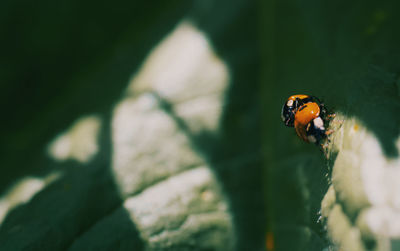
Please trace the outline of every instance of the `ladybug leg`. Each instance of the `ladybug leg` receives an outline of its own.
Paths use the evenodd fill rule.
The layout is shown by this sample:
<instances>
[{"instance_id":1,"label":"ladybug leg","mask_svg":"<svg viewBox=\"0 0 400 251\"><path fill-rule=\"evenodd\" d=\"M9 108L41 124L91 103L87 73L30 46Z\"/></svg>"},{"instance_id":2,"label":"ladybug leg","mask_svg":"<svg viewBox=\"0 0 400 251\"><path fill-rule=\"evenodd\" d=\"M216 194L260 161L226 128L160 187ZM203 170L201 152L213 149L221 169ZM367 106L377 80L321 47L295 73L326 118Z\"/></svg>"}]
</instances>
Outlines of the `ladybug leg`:
<instances>
[{"instance_id":1,"label":"ladybug leg","mask_svg":"<svg viewBox=\"0 0 400 251\"><path fill-rule=\"evenodd\" d=\"M328 147L329 143L328 145L328 141L325 142L320 144L321 147L324 152L325 152Z\"/></svg>"},{"instance_id":2,"label":"ladybug leg","mask_svg":"<svg viewBox=\"0 0 400 251\"><path fill-rule=\"evenodd\" d=\"M329 144L327 140L326 142L320 145L322 151L325 157L326 158L330 157L328 155L328 148Z\"/></svg>"},{"instance_id":3,"label":"ladybug leg","mask_svg":"<svg viewBox=\"0 0 400 251\"><path fill-rule=\"evenodd\" d=\"M331 129L329 129L325 131L325 135L327 136L331 135L334 131Z\"/></svg>"},{"instance_id":4,"label":"ladybug leg","mask_svg":"<svg viewBox=\"0 0 400 251\"><path fill-rule=\"evenodd\" d=\"M327 117L329 119L335 118L336 116L336 114L334 113L330 113L332 114L328 114Z\"/></svg>"}]
</instances>

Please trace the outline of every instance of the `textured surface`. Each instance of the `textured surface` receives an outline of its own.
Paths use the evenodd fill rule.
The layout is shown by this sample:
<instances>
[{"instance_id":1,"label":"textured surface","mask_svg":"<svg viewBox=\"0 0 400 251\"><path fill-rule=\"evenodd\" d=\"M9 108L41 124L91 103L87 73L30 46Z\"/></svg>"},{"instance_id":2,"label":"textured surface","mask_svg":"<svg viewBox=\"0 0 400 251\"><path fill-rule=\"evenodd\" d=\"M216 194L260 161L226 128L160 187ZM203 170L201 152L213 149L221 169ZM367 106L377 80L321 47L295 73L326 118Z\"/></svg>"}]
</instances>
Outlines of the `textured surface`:
<instances>
[{"instance_id":1,"label":"textured surface","mask_svg":"<svg viewBox=\"0 0 400 251\"><path fill-rule=\"evenodd\" d=\"M253 36L255 29L246 29L253 22L254 6L239 0L226 9L223 3L205 5L200 1L194 1L191 11L183 12L188 7L177 2L169 2L170 7L160 4L154 12L143 13L133 20L103 54L103 58L92 59L94 63L67 83L72 88L68 91L61 90L60 99L49 102L37 111L39 123L30 122L31 128L24 132L25 149L34 161L22 160L15 161L15 154L7 158L14 167L27 166L14 173L9 166L5 172L21 179L4 192L0 205L2 220L0 230L0 250L240 250L244 247L262 251L264 243L264 209L257 121L259 117L255 89L248 88L248 78L256 87L255 74L246 75L255 68L245 60L253 61L256 56L252 37L235 40L228 48L225 43L237 30L236 20L248 20L239 28ZM222 21L211 22L205 17L223 11L227 12ZM51 127L43 136L42 124ZM211 42L220 43L217 50ZM234 55L238 48L244 54ZM216 36L223 32L230 36ZM182 17L185 12L190 18Z\"/></svg>"},{"instance_id":2,"label":"textured surface","mask_svg":"<svg viewBox=\"0 0 400 251\"><path fill-rule=\"evenodd\" d=\"M230 250L233 245L231 220L225 203L216 184L213 176L207 167L199 167L168 179L144 191L136 196L128 198L123 205L98 223L73 244L70 250L81 250L85 248L111 250L120 243L129 242L139 245L141 241L148 244L145 250ZM140 240L134 231L127 231L126 222L126 214L134 222L140 235ZM97 243L100 235L106 237L104 241Z\"/></svg>"},{"instance_id":3,"label":"textured surface","mask_svg":"<svg viewBox=\"0 0 400 251\"><path fill-rule=\"evenodd\" d=\"M136 193L146 187L160 180L170 176L185 169L205 163L191 147L189 139L170 116L163 110L157 98L153 95L149 93L140 96L135 99L125 100L117 106L113 120L113 171L116 176L117 183L120 184L120 189L124 196Z\"/></svg>"},{"instance_id":4,"label":"textured surface","mask_svg":"<svg viewBox=\"0 0 400 251\"><path fill-rule=\"evenodd\" d=\"M1 143L0 208L1 215L0 250L84 250L88 247L98 250L134 250L173 248L189 249L195 244L204 249L220 249L222 241L231 243L239 250L264 250L267 231L268 248L278 250L366 250L398 248L398 171L400 124L399 110L400 58L399 0L333 1L306 0L266 1L226 0L115 1L112 5L92 0L70 0L61 2L2 1L0 20L2 56L0 60L0 101L2 109ZM279 118L282 104L287 97L297 93L316 95L338 114L337 122L343 121L332 136L332 151L326 156L317 146L300 141L294 131L283 126ZM138 201L163 206L165 211L132 202ZM194 170L207 170L198 173L200 183L190 182ZM161 198L154 195L154 190L164 194ZM186 184L185 189L176 189L179 184ZM200 203L199 212L191 207Z\"/></svg>"},{"instance_id":5,"label":"textured surface","mask_svg":"<svg viewBox=\"0 0 400 251\"><path fill-rule=\"evenodd\" d=\"M377 250L390 250L390 240L400 238L399 223L400 218L398 202L400 198L398 191L398 180L400 176L400 158L387 158L383 153L381 146L376 138L360 121L338 114L330 127L335 131L331 137L328 156L335 152L336 158L332 167L332 183L322 202L322 214L327 220L328 233L336 245L345 250L366 250L371 245Z\"/></svg>"}]
</instances>

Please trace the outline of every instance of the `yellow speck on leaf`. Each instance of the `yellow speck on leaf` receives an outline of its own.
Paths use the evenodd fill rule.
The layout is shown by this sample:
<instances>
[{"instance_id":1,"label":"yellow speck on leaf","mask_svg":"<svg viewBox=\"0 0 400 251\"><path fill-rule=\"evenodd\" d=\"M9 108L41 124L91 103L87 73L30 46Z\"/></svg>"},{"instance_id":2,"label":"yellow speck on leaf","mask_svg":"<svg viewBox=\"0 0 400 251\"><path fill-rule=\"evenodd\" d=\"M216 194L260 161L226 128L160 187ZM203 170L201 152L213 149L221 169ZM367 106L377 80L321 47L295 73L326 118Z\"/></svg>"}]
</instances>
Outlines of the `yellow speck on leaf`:
<instances>
[{"instance_id":1,"label":"yellow speck on leaf","mask_svg":"<svg viewBox=\"0 0 400 251\"><path fill-rule=\"evenodd\" d=\"M266 245L267 251L271 251L274 250L274 236L272 232L267 232L266 237Z\"/></svg>"}]
</instances>

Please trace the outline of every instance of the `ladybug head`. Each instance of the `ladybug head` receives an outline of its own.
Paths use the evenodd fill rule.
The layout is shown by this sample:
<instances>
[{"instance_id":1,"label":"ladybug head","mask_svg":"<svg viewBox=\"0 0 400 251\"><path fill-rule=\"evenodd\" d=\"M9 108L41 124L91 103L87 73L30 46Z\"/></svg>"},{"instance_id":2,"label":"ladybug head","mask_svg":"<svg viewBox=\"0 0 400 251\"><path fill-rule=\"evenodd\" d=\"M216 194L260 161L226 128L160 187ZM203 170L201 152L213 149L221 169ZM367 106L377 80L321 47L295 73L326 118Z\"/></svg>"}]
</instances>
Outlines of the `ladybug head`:
<instances>
[{"instance_id":1,"label":"ladybug head","mask_svg":"<svg viewBox=\"0 0 400 251\"><path fill-rule=\"evenodd\" d=\"M284 122L286 126L293 127L294 125L294 121L296 110L298 109L298 105L299 103L297 99L295 100L289 99L284 105L282 108L281 117L282 121Z\"/></svg>"}]
</instances>

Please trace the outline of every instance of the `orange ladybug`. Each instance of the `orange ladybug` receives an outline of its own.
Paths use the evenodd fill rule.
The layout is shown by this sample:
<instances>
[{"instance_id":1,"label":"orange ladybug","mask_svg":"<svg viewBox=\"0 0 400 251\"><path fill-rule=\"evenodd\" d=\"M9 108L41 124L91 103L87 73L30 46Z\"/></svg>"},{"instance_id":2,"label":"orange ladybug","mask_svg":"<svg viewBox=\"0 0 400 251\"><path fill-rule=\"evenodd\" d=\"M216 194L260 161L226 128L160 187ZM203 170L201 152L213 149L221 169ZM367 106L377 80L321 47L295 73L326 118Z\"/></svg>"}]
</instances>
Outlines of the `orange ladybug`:
<instances>
[{"instance_id":1,"label":"orange ladybug","mask_svg":"<svg viewBox=\"0 0 400 251\"><path fill-rule=\"evenodd\" d=\"M305 141L317 144L319 144L322 139L327 136L325 125L328 121L327 122L326 117L327 112L324 105L317 97L313 96L306 95L300 94L302 95L294 95L288 98L282 109L281 117L286 126L295 127L295 130L298 136Z\"/></svg>"}]
</instances>

